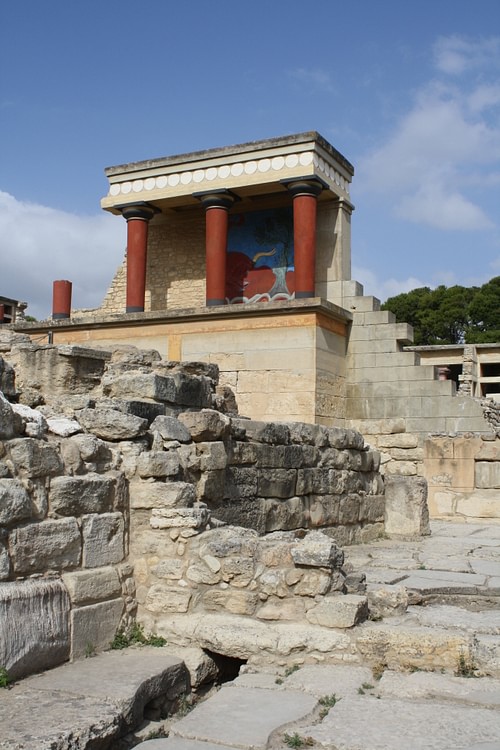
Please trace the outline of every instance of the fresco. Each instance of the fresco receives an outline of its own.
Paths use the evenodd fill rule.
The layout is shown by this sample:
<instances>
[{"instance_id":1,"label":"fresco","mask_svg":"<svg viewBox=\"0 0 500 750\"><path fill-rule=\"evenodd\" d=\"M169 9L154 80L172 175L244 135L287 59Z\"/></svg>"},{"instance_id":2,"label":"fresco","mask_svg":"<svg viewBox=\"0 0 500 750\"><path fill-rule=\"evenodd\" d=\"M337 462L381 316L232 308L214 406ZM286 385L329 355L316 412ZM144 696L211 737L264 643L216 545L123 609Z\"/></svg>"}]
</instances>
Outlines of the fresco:
<instances>
[{"instance_id":1,"label":"fresco","mask_svg":"<svg viewBox=\"0 0 500 750\"><path fill-rule=\"evenodd\" d=\"M293 208L260 211L229 215L228 242L226 282L226 302L231 303L265 302L291 299L294 295L294 255L293 232Z\"/></svg>"}]
</instances>

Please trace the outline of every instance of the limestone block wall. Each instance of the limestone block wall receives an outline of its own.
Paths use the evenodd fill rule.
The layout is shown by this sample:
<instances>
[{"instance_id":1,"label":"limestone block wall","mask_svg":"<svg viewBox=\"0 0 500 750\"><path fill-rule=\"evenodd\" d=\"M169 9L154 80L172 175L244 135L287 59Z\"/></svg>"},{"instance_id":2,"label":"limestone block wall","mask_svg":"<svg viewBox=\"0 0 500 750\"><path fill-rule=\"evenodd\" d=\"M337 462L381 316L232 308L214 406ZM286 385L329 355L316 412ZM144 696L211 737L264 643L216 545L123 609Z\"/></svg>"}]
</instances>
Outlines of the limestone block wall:
<instances>
[{"instance_id":1,"label":"limestone block wall","mask_svg":"<svg viewBox=\"0 0 500 750\"><path fill-rule=\"evenodd\" d=\"M347 368L349 381L347 385L346 423L363 433L370 444L381 453L381 473L387 475L422 476L429 482L429 506L432 517L453 517L468 520L481 518L500 519L500 504L496 492L498 449L497 418L495 406L456 392L453 381L438 381L434 365L422 364L416 351L403 351L403 346L412 339L412 329L405 324L396 323L391 312L379 310L379 300L356 293L361 291L352 285L352 297L345 296L345 304L353 313L353 324L349 339ZM486 467L482 466L484 454L488 456Z\"/></svg>"},{"instance_id":2,"label":"limestone block wall","mask_svg":"<svg viewBox=\"0 0 500 750\"><path fill-rule=\"evenodd\" d=\"M36 346L21 336L2 333L0 427L0 664L14 677L107 647L117 629L139 614L146 626L167 628L164 614L235 613L264 620L289 619L333 627L348 627L366 616L366 599L358 594L363 580L344 574L338 544L373 538L383 531L384 499L378 454L365 446L362 436L353 430L294 423L255 422L227 415L235 400L224 390L217 392L218 369L212 364L167 362L156 352L125 347L112 351L85 350L81 347ZM331 597L320 607L319 595ZM46 367L52 377L41 376Z\"/></svg>"}]
</instances>

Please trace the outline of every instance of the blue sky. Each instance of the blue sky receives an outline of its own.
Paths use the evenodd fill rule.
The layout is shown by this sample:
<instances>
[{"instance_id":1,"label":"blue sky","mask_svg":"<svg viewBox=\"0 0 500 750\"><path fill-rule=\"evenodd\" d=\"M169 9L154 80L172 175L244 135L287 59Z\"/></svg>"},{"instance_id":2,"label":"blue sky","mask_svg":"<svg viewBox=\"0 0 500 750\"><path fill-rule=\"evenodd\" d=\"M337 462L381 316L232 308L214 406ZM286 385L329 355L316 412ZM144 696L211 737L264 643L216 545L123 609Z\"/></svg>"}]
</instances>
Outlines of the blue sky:
<instances>
[{"instance_id":1,"label":"blue sky","mask_svg":"<svg viewBox=\"0 0 500 750\"><path fill-rule=\"evenodd\" d=\"M353 277L364 284L366 292L384 298L420 285L479 284L500 273L500 0L421 0L418 4L392 0L317 0L313 4L297 0L212 1L131 0L22 0L3 4L0 22L0 294L28 301L30 313L40 318L50 313L52 279L71 278L75 307L98 306L124 253L125 221L102 213L98 201L108 191L103 171L105 166L316 129L354 164L352 241Z\"/></svg>"}]
</instances>

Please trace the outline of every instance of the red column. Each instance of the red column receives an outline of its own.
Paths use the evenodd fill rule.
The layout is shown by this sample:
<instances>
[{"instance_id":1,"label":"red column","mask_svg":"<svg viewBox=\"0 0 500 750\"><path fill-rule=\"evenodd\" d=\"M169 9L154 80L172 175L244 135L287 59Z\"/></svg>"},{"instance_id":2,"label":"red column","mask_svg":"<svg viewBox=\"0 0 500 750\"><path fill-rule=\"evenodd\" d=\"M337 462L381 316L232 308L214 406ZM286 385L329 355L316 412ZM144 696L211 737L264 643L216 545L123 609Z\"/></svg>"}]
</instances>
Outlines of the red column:
<instances>
[{"instance_id":1,"label":"red column","mask_svg":"<svg viewBox=\"0 0 500 750\"><path fill-rule=\"evenodd\" d=\"M54 320L59 319L70 319L71 311L72 281L64 280L57 280L53 282L53 292L52 317Z\"/></svg>"},{"instance_id":2,"label":"red column","mask_svg":"<svg viewBox=\"0 0 500 750\"><path fill-rule=\"evenodd\" d=\"M289 183L287 187L293 196L294 236L295 297L296 298L306 298L315 296L316 248L316 223L317 199L323 188L322 184L315 180L306 180Z\"/></svg>"},{"instance_id":3,"label":"red column","mask_svg":"<svg viewBox=\"0 0 500 750\"><path fill-rule=\"evenodd\" d=\"M127 275L126 298L126 313L144 312L146 280L148 224L150 220L157 211L155 207L145 203L120 207L123 216L127 222Z\"/></svg>"},{"instance_id":4,"label":"red column","mask_svg":"<svg viewBox=\"0 0 500 750\"><path fill-rule=\"evenodd\" d=\"M220 192L195 194L201 201L206 213L206 306L224 305L226 297L226 265L228 226L228 212L237 197L227 191Z\"/></svg>"},{"instance_id":5,"label":"red column","mask_svg":"<svg viewBox=\"0 0 500 750\"><path fill-rule=\"evenodd\" d=\"M3 324L4 322L5 308L4 304L0 304L0 324Z\"/></svg>"}]
</instances>

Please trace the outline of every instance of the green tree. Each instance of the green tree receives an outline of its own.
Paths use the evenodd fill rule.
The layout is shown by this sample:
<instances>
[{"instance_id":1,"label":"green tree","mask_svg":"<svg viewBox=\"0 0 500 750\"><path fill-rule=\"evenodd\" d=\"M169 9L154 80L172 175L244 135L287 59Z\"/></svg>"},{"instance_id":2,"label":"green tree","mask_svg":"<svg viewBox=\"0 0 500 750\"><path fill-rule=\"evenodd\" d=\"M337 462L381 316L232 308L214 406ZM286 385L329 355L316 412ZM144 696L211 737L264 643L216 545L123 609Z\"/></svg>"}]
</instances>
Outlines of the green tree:
<instances>
[{"instance_id":1,"label":"green tree","mask_svg":"<svg viewBox=\"0 0 500 750\"><path fill-rule=\"evenodd\" d=\"M470 318L470 322L465 339L468 343L495 343L500 342L500 275L493 278L479 288L469 306L468 310Z\"/></svg>"},{"instance_id":2,"label":"green tree","mask_svg":"<svg viewBox=\"0 0 500 750\"><path fill-rule=\"evenodd\" d=\"M382 309L392 311L396 316L397 322L406 322L413 326L414 332L414 344L419 345L433 345L453 343L463 343L470 326L470 320L469 307L477 292L477 288L473 287L469 288L461 286L448 287L441 285L432 291L429 287L419 288L390 298L382 305Z\"/></svg>"}]
</instances>

